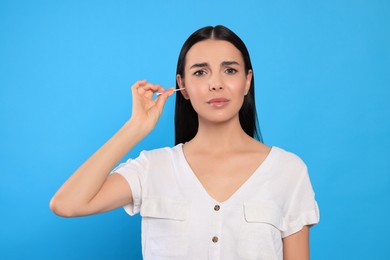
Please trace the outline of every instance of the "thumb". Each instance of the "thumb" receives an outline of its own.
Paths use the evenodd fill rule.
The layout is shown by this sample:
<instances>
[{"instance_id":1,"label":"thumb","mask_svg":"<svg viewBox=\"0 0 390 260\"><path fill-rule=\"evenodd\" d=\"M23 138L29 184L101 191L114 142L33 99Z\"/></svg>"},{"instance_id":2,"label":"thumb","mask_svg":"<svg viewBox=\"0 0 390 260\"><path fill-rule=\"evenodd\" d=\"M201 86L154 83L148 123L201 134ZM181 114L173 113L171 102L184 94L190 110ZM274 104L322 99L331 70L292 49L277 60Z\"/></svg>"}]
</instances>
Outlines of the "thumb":
<instances>
[{"instance_id":1,"label":"thumb","mask_svg":"<svg viewBox=\"0 0 390 260\"><path fill-rule=\"evenodd\" d=\"M156 105L159 109L161 112L163 108L165 104L165 103L169 96L171 96L174 92L174 88L169 88L160 95L159 96L156 101Z\"/></svg>"}]
</instances>

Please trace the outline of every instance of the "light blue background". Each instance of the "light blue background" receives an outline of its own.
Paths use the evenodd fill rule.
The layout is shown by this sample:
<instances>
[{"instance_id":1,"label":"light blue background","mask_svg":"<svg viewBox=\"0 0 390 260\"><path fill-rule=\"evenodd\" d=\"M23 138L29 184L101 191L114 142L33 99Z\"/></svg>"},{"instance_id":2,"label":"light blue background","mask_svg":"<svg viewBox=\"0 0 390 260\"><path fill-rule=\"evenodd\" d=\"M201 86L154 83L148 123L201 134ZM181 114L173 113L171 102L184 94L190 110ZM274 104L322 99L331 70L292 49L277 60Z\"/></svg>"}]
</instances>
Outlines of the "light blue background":
<instances>
[{"instance_id":1,"label":"light blue background","mask_svg":"<svg viewBox=\"0 0 390 260\"><path fill-rule=\"evenodd\" d=\"M1 0L0 5L0 157L1 164L0 187L0 259L141 259L140 216L129 218L122 209L92 217L67 219L55 216L48 208L50 198L72 172L113 134L129 118L131 111L130 84L139 79L145 79L169 87L174 85L177 56L184 41L193 31L206 25L224 24L236 32L246 43L250 51L255 73L258 111L265 143L282 147L301 156L307 164L321 210L321 223L311 230L311 259L389 259L390 172L389 168L390 128L390 2L385 0L268 1L10 1ZM174 99L170 99L156 129L128 155L134 157L142 150L173 145L173 115Z\"/></svg>"}]
</instances>

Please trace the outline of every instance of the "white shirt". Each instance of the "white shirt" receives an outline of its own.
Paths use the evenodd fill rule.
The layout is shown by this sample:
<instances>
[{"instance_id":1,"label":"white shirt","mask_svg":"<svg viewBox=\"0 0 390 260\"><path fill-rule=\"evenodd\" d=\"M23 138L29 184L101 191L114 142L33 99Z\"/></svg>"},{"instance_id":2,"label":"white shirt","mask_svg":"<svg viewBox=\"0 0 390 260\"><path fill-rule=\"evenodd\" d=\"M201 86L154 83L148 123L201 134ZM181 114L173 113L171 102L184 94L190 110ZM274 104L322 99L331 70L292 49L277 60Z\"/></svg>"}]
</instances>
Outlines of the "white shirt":
<instances>
[{"instance_id":1,"label":"white shirt","mask_svg":"<svg viewBox=\"0 0 390 260\"><path fill-rule=\"evenodd\" d=\"M124 176L132 189L133 203L124 207L131 216L140 212L142 219L142 250L144 259L148 260L173 259L199 260L206 259L236 260L243 259L283 259L283 249L282 238L301 230L304 225L311 225L319 222L319 212L305 164L295 155L273 146L271 151L264 161L244 184L227 200L221 203L213 199L206 191L191 169L184 156L181 143L173 148L165 148L142 152L138 158L119 165L114 171Z\"/></svg>"}]
</instances>

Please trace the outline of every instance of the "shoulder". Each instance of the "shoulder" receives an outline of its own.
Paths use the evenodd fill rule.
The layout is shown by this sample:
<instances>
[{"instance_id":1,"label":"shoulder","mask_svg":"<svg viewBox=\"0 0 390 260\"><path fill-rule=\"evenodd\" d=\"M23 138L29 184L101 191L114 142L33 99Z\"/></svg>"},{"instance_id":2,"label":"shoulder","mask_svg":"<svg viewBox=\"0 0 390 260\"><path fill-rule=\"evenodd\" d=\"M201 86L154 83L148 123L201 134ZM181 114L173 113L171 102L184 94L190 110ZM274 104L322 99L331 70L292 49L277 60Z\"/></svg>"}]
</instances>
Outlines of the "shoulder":
<instances>
[{"instance_id":1,"label":"shoulder","mask_svg":"<svg viewBox=\"0 0 390 260\"><path fill-rule=\"evenodd\" d=\"M299 156L294 153L275 146L273 146L270 155L269 154L272 167L271 168L274 172L278 172L281 177L288 179L289 176L295 179L304 177L308 174L307 171L307 167L305 163Z\"/></svg>"},{"instance_id":2,"label":"shoulder","mask_svg":"<svg viewBox=\"0 0 390 260\"><path fill-rule=\"evenodd\" d=\"M141 163L165 163L169 161L171 161L176 158L180 158L180 154L182 150L181 144L180 144L173 147L165 147L149 150L143 150L136 159L132 160Z\"/></svg>"},{"instance_id":3,"label":"shoulder","mask_svg":"<svg viewBox=\"0 0 390 260\"><path fill-rule=\"evenodd\" d=\"M273 146L272 149L272 153L274 153L276 161L280 162L291 167L295 167L299 168L306 167L306 165L304 161L298 155L294 153L283 149L279 147Z\"/></svg>"},{"instance_id":4,"label":"shoulder","mask_svg":"<svg viewBox=\"0 0 390 260\"><path fill-rule=\"evenodd\" d=\"M140 153L140 157L155 158L170 156L171 156L180 152L182 148L182 144L179 144L173 147L165 147L149 150L144 150Z\"/></svg>"},{"instance_id":5,"label":"shoulder","mask_svg":"<svg viewBox=\"0 0 390 260\"><path fill-rule=\"evenodd\" d=\"M129 159L125 162L120 164L112 172L121 172L126 171L130 172L132 171L143 172L147 172L152 169L163 169L161 168L170 164L166 162L173 162L176 158L180 158L181 145L177 145L173 147L166 147L155 149L149 150L145 150L141 151L139 155L135 157Z\"/></svg>"}]
</instances>

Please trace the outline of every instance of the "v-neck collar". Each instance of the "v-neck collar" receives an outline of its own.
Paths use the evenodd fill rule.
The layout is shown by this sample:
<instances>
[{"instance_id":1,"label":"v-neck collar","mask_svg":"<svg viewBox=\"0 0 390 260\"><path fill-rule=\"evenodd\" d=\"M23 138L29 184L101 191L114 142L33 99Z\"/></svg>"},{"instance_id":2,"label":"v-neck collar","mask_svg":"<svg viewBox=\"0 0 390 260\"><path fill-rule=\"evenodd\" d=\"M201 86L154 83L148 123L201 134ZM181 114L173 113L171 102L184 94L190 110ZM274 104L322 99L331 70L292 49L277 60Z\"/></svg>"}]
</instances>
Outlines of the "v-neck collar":
<instances>
[{"instance_id":1,"label":"v-neck collar","mask_svg":"<svg viewBox=\"0 0 390 260\"><path fill-rule=\"evenodd\" d=\"M183 148L183 144L176 145L179 149L179 154L180 158L183 163L184 167L186 168L185 172L187 172L196 184L197 187L203 195L207 200L214 204L225 205L225 206L233 202L234 202L235 198L245 191L250 184L263 172L271 165L273 155L274 155L276 148L272 146L267 156L244 183L227 199L223 201L219 201L215 199L209 194L192 169L187 160Z\"/></svg>"}]
</instances>

